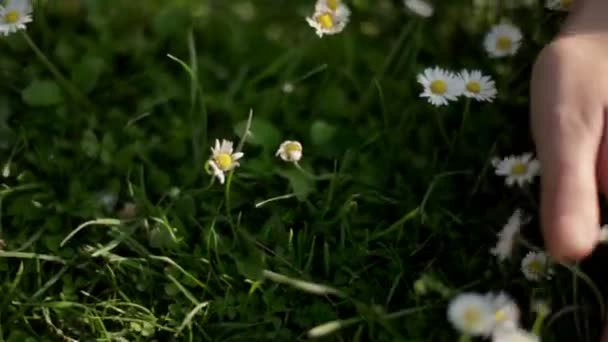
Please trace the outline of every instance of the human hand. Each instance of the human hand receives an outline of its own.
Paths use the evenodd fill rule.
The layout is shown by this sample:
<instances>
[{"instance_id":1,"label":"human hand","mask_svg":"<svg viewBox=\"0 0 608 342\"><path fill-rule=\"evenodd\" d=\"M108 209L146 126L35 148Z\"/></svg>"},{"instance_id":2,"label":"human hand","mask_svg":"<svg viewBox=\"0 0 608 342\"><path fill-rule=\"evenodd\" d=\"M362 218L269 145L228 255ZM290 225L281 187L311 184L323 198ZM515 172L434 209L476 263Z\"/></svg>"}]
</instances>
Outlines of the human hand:
<instances>
[{"instance_id":1,"label":"human hand","mask_svg":"<svg viewBox=\"0 0 608 342\"><path fill-rule=\"evenodd\" d=\"M558 260L579 260L591 253L598 241L600 224L598 192L608 195L608 130L605 126L608 103L608 22L605 18L608 13L608 0L578 0L577 4L558 37L541 52L533 68L531 87L531 117L532 129L541 165L541 224L548 252Z\"/></svg>"}]
</instances>

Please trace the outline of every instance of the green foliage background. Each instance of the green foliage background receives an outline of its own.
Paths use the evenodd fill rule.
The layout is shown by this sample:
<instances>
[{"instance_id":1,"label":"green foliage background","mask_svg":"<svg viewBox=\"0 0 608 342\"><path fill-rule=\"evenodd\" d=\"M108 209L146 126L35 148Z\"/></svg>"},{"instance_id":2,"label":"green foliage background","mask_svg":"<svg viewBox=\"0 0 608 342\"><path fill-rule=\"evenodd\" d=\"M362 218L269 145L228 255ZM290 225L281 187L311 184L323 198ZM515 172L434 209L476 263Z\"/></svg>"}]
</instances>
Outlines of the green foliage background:
<instances>
[{"instance_id":1,"label":"green foliage background","mask_svg":"<svg viewBox=\"0 0 608 342\"><path fill-rule=\"evenodd\" d=\"M303 20L313 9L313 1L253 0L139 1L64 0L39 2L27 33L45 56L69 82L67 86L54 75L20 32L0 39L0 159L10 174L2 178L0 236L6 245L0 254L0 341L212 341L293 341L306 339L306 331L329 320L352 320L352 324L324 338L328 341L454 341L458 337L444 317L447 301L462 290L508 290L521 304L523 326L530 327L534 317L528 308L531 298L549 298L556 314L549 318L543 341L592 341L600 331L599 301L585 281L561 267L552 281L536 284L524 280L518 265L526 250L522 247L512 262L498 264L488 251L495 242L495 234L515 208L536 212L536 188L509 189L494 175L490 161L493 157L533 150L527 128L527 81L534 56L556 31L562 15L545 12L541 5L512 9L501 2L436 1L436 14L428 20L407 15L400 1L355 0L348 3L354 13L344 33L319 39ZM500 95L495 103L466 105L464 100L438 110L420 98L416 75L425 68L437 65L454 70L479 69L495 78ZM220 184L211 184L203 166L214 138L240 139L250 108L254 114L253 138L245 144L243 165L235 173L228 192ZM512 59L488 59L481 43L486 30L504 18L521 27L525 37L521 51ZM263 279L263 270L330 286L344 292L344 296L319 296ZM300 140L304 146L303 169L319 178L313 178L273 156L279 144L284 139ZM127 202L136 204L136 218L115 220ZM540 245L535 218L525 229L526 239ZM593 264L586 270L597 287L605 283ZM257 202L286 194L296 195L255 208ZM292 94L281 91L286 81L295 85ZM78 225L98 219L95 223L75 232Z\"/></svg>"}]
</instances>

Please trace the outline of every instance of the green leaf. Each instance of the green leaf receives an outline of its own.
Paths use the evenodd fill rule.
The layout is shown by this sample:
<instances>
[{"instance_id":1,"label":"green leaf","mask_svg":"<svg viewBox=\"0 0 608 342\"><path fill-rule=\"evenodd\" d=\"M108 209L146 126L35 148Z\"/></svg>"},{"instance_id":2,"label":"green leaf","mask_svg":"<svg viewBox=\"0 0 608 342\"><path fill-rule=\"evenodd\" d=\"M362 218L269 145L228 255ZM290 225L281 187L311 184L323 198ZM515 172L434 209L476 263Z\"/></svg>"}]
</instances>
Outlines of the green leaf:
<instances>
[{"instance_id":1,"label":"green leaf","mask_svg":"<svg viewBox=\"0 0 608 342\"><path fill-rule=\"evenodd\" d=\"M263 279L264 260L261 253L250 253L249 255L242 257L236 258L236 264L238 272L243 276L248 279L255 280L259 280Z\"/></svg>"},{"instance_id":2,"label":"green leaf","mask_svg":"<svg viewBox=\"0 0 608 342\"><path fill-rule=\"evenodd\" d=\"M297 198L301 201L305 200L309 194L314 191L314 183L312 179L311 179L300 171L296 169L290 169L288 170L279 171L280 175L288 179L291 186Z\"/></svg>"},{"instance_id":3,"label":"green leaf","mask_svg":"<svg viewBox=\"0 0 608 342\"><path fill-rule=\"evenodd\" d=\"M63 102L63 98L60 87L53 81L45 80L35 80L21 92L22 100L28 105L34 107L40 107L56 105Z\"/></svg>"},{"instance_id":4,"label":"green leaf","mask_svg":"<svg viewBox=\"0 0 608 342\"><path fill-rule=\"evenodd\" d=\"M174 239L170 232L167 229L169 228L158 225L151 230L149 234L149 243L150 247L155 248L167 248L174 247L176 244Z\"/></svg>"},{"instance_id":5,"label":"green leaf","mask_svg":"<svg viewBox=\"0 0 608 342\"><path fill-rule=\"evenodd\" d=\"M91 130L87 130L83 135L81 143L81 147L84 152L88 157L92 158L96 158L99 154L100 148L99 142L95 134Z\"/></svg>"},{"instance_id":6,"label":"green leaf","mask_svg":"<svg viewBox=\"0 0 608 342\"><path fill-rule=\"evenodd\" d=\"M271 123L263 119L253 118L251 128L251 135L247 137L247 142L255 145L259 145L268 148L275 149L281 142L281 132ZM242 136L246 128L247 120L244 120L235 125L234 130L237 135L242 138Z\"/></svg>"},{"instance_id":7,"label":"green leaf","mask_svg":"<svg viewBox=\"0 0 608 342\"><path fill-rule=\"evenodd\" d=\"M335 126L329 124L324 121L318 120L311 125L310 134L311 140L314 145L325 145L329 143L334 136L336 132Z\"/></svg>"},{"instance_id":8,"label":"green leaf","mask_svg":"<svg viewBox=\"0 0 608 342\"><path fill-rule=\"evenodd\" d=\"M172 297L179 293L179 289L172 283L166 283L164 286L164 290L167 295L171 297Z\"/></svg>"},{"instance_id":9,"label":"green leaf","mask_svg":"<svg viewBox=\"0 0 608 342\"><path fill-rule=\"evenodd\" d=\"M84 93L89 93L95 87L104 68L104 60L98 56L92 55L85 55L74 67L71 74L72 80Z\"/></svg>"}]
</instances>

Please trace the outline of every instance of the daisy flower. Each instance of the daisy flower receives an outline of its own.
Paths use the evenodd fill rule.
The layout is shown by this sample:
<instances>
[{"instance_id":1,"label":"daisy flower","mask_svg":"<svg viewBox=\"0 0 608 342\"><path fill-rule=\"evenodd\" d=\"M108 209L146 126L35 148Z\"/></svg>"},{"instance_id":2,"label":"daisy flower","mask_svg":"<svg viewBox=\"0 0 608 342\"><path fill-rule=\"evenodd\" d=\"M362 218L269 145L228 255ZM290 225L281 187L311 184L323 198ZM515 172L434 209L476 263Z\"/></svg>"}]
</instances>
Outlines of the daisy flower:
<instances>
[{"instance_id":1,"label":"daisy flower","mask_svg":"<svg viewBox=\"0 0 608 342\"><path fill-rule=\"evenodd\" d=\"M567 11L571 8L575 1L576 0L546 0L545 2L545 6L547 9L559 11Z\"/></svg>"},{"instance_id":2,"label":"daisy flower","mask_svg":"<svg viewBox=\"0 0 608 342\"><path fill-rule=\"evenodd\" d=\"M487 299L491 302L494 310L494 321L495 325L494 329L499 328L516 328L518 325L520 313L519 308L517 304L510 296L503 292L496 294L486 294Z\"/></svg>"},{"instance_id":3,"label":"daisy flower","mask_svg":"<svg viewBox=\"0 0 608 342\"><path fill-rule=\"evenodd\" d=\"M432 16L434 12L434 8L428 1L422 0L404 0L405 8L414 14L424 18L427 18Z\"/></svg>"},{"instance_id":4,"label":"daisy flower","mask_svg":"<svg viewBox=\"0 0 608 342\"><path fill-rule=\"evenodd\" d=\"M485 101L492 102L497 94L495 83L489 76L485 76L478 70L469 71L465 70L460 73L460 76L464 85L464 90L463 95L469 98L473 98L478 101Z\"/></svg>"},{"instance_id":5,"label":"daisy flower","mask_svg":"<svg viewBox=\"0 0 608 342\"><path fill-rule=\"evenodd\" d=\"M7 35L26 28L26 24L32 21L32 8L30 0L7 0L4 6L0 6L0 35Z\"/></svg>"},{"instance_id":6,"label":"daisy flower","mask_svg":"<svg viewBox=\"0 0 608 342\"><path fill-rule=\"evenodd\" d=\"M459 331L464 334L474 336L488 336L494 328L494 308L491 301L485 296L474 293L464 293L457 296L450 301L447 312L448 321Z\"/></svg>"},{"instance_id":7,"label":"daisy flower","mask_svg":"<svg viewBox=\"0 0 608 342\"><path fill-rule=\"evenodd\" d=\"M550 279L553 273L550 265L548 256L542 252L529 252L523 259L521 263L521 267L522 271L527 279L531 281L539 281L543 279Z\"/></svg>"},{"instance_id":8,"label":"daisy flower","mask_svg":"<svg viewBox=\"0 0 608 342\"><path fill-rule=\"evenodd\" d=\"M350 15L350 9L340 0L319 0L315 6L315 12L311 17L307 17L306 20L310 26L316 30L316 34L321 38L324 35L331 35L339 33L344 30L344 29L348 23Z\"/></svg>"},{"instance_id":9,"label":"daisy flower","mask_svg":"<svg viewBox=\"0 0 608 342\"><path fill-rule=\"evenodd\" d=\"M462 95L463 89L462 80L451 72L436 67L434 68L427 68L422 73L417 76L417 80L424 88L423 92L420 95L420 97L426 97L431 104L438 106L447 105L449 101L453 101L457 100L458 96Z\"/></svg>"},{"instance_id":10,"label":"daisy flower","mask_svg":"<svg viewBox=\"0 0 608 342\"><path fill-rule=\"evenodd\" d=\"M511 216L498 234L498 241L495 247L490 250L490 253L496 256L501 261L503 261L511 256L513 248L515 244L515 240L520 231L522 225L526 223L528 219L523 217L523 214L521 210L517 208Z\"/></svg>"},{"instance_id":11,"label":"daisy flower","mask_svg":"<svg viewBox=\"0 0 608 342\"><path fill-rule=\"evenodd\" d=\"M599 242L602 243L608 243L608 225L603 225L600 229L599 238Z\"/></svg>"},{"instance_id":12,"label":"daisy flower","mask_svg":"<svg viewBox=\"0 0 608 342\"><path fill-rule=\"evenodd\" d=\"M501 160L498 159L492 160L495 167L495 174L501 176L505 176L505 182L509 187L516 183L521 187L526 183L531 183L534 177L538 175L540 171L540 164L537 159L533 158L531 153L525 153L524 155L518 156L511 155Z\"/></svg>"},{"instance_id":13,"label":"daisy flower","mask_svg":"<svg viewBox=\"0 0 608 342\"><path fill-rule=\"evenodd\" d=\"M241 152L234 152L233 147L233 142L226 140L219 141L217 138L215 141L215 146L211 148L212 155L208 161L208 164L211 168L214 176L217 177L220 183L224 185L225 179L225 173L232 170L240 165L238 161L240 159L245 155Z\"/></svg>"},{"instance_id":14,"label":"daisy flower","mask_svg":"<svg viewBox=\"0 0 608 342\"><path fill-rule=\"evenodd\" d=\"M301 158L303 149L301 143L297 141L293 141L287 140L282 143L274 156L280 156L281 159L288 162L298 162Z\"/></svg>"},{"instance_id":15,"label":"daisy flower","mask_svg":"<svg viewBox=\"0 0 608 342\"><path fill-rule=\"evenodd\" d=\"M484 46L490 57L496 58L514 55L521 46L522 34L519 28L511 24L505 23L494 25L486 35L484 42Z\"/></svg>"},{"instance_id":16,"label":"daisy flower","mask_svg":"<svg viewBox=\"0 0 608 342\"><path fill-rule=\"evenodd\" d=\"M540 338L537 336L529 332L519 328L499 328L494 331L492 335L492 341L495 342L540 342Z\"/></svg>"}]
</instances>

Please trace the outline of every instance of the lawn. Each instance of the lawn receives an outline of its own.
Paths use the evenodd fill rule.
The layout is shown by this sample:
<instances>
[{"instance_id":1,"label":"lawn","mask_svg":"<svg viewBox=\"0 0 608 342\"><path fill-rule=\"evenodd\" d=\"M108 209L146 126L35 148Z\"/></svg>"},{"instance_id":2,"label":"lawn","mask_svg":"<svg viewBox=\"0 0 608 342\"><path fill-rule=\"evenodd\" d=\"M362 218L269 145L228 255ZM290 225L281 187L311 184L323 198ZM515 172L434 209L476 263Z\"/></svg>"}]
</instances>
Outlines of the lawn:
<instances>
[{"instance_id":1,"label":"lawn","mask_svg":"<svg viewBox=\"0 0 608 342\"><path fill-rule=\"evenodd\" d=\"M31 20L24 29L2 35L0 18L0 312L0 342L87 341L297 341L318 338L323 341L483 341L480 337L464 335L448 316L448 306L463 294L505 293L519 308L518 325L548 341L597 341L602 326L607 280L601 264L603 249L581 265L563 265L551 262L522 271L522 260L532 251L544 257L538 225L538 178L531 176L510 186L496 170L501 159L535 152L528 128L528 80L535 55L554 35L565 12L546 10L543 1L437 0L430 18L408 11L401 0L344 0L351 14L343 30L319 37L305 18L316 21L314 0L114 0L35 1ZM418 75L435 66L449 71L478 70L493 80L497 93L489 102L460 95L438 107L421 95L425 88ZM499 57L485 50L484 41L492 28L501 23L521 29L521 46L509 42L513 52ZM509 221L523 221L512 253L503 259L496 256L497 235ZM216 149L216 139L233 141L234 151ZM550 312L538 312L538 301L549 304ZM298 141L301 145L286 145L277 157L282 141ZM449 74L448 91L459 78ZM243 153L236 166L235 152Z\"/></svg>"}]
</instances>

